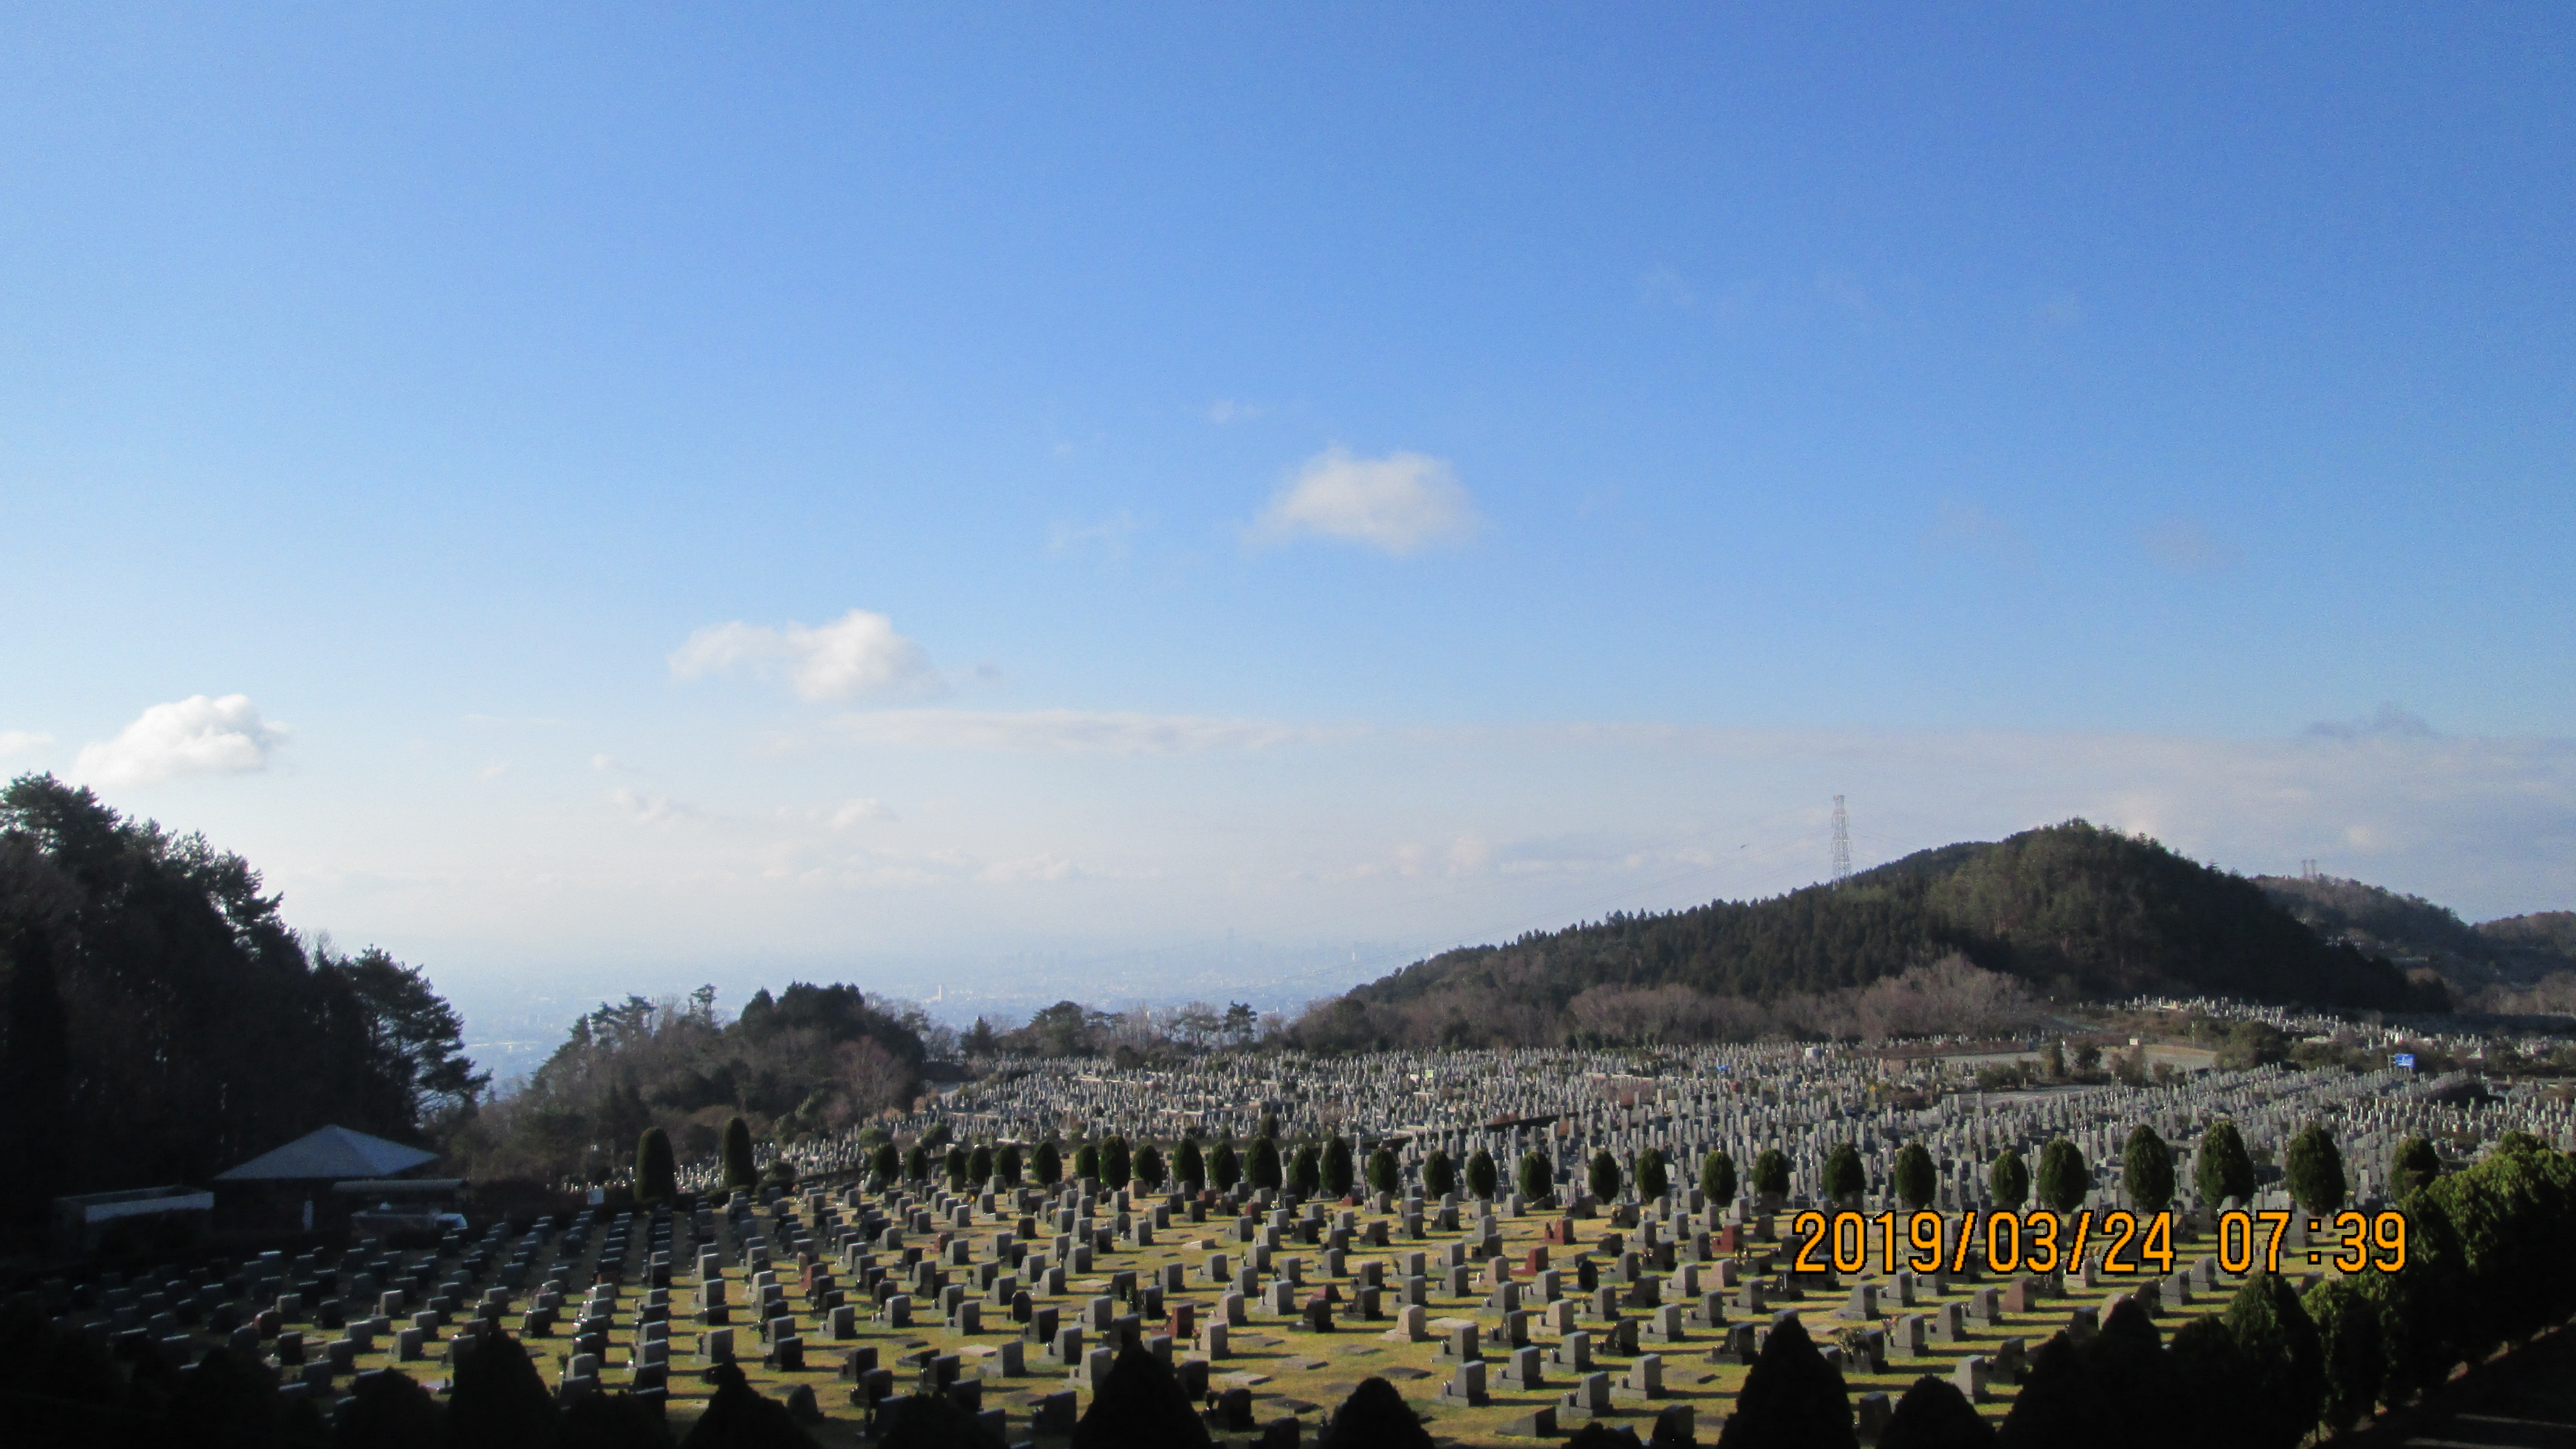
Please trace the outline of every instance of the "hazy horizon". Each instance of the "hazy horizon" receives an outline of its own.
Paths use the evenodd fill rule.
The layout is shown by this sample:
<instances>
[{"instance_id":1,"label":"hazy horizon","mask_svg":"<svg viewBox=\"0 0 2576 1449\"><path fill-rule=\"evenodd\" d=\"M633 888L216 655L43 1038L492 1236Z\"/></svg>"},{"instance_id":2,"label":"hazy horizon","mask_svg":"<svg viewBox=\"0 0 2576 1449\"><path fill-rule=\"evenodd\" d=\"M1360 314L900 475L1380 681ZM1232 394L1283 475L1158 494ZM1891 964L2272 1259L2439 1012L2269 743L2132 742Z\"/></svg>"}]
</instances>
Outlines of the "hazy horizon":
<instances>
[{"instance_id":1,"label":"hazy horizon","mask_svg":"<svg viewBox=\"0 0 2576 1449\"><path fill-rule=\"evenodd\" d=\"M2570 12L2562 8L1996 9L1971 15L1506 9L749 14L678 9L337 14L254 5L9 15L0 150L14 205L0 244L0 488L8 507L0 772L51 771L253 862L297 925L423 965L486 1038L617 995L834 977L899 996L1095 1002L1321 994L1454 945L1822 879L1832 796L1849 797L1858 864L2083 816L2250 875L2319 867L2486 917L2576 906L2576 432Z\"/></svg>"}]
</instances>

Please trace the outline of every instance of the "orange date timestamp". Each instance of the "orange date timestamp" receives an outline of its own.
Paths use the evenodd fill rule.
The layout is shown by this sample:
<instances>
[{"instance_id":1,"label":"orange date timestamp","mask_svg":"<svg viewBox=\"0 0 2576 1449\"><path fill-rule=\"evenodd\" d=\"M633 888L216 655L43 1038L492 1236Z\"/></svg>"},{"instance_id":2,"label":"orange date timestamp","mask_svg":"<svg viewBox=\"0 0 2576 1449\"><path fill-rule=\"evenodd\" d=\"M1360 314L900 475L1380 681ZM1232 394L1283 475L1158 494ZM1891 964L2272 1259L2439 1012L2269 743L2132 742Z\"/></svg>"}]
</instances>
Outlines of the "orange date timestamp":
<instances>
[{"instance_id":1,"label":"orange date timestamp","mask_svg":"<svg viewBox=\"0 0 2576 1449\"><path fill-rule=\"evenodd\" d=\"M1999 1273L2046 1273L2080 1265L2097 1253L2099 1271L2113 1275L2173 1272L2172 1216L2086 1209L2067 1214L2006 1212L1834 1214L1809 1209L1791 1218L1791 1237L1798 1243L1789 1267L1796 1272L1864 1273L1874 1257L1885 1272L1964 1271L1974 1252L1982 1269ZM2401 1270L2407 1262L2407 1221L2400 1212L2348 1212L2306 1219L2307 1242L2295 1246L2287 1242L2295 1214L2285 1211L2232 1211L2218 1214L2216 1255L2221 1269L2232 1274L2280 1270L2285 1259L2312 1267L2331 1266L2348 1273Z\"/></svg>"}]
</instances>

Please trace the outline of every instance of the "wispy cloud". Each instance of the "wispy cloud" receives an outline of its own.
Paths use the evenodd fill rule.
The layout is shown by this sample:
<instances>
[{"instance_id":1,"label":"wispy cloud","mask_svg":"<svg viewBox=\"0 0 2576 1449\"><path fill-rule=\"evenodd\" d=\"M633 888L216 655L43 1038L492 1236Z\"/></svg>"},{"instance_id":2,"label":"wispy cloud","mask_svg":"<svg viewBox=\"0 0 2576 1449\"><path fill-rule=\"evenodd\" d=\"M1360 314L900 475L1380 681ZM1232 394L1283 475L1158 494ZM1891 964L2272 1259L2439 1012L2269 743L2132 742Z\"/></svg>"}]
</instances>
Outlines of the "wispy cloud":
<instances>
[{"instance_id":1,"label":"wispy cloud","mask_svg":"<svg viewBox=\"0 0 2576 1449\"><path fill-rule=\"evenodd\" d=\"M1448 461L1402 450L1377 459L1358 458L1337 447L1307 460L1267 506L1250 533L1255 542L1279 543L1310 536L1355 543L1402 557L1434 543L1459 541L1473 534L1482 521Z\"/></svg>"},{"instance_id":2,"label":"wispy cloud","mask_svg":"<svg viewBox=\"0 0 2576 1449\"><path fill-rule=\"evenodd\" d=\"M1217 399L1209 404L1205 411L1205 416L1210 423L1221 425L1254 420L1264 415L1268 409L1259 405L1232 399Z\"/></svg>"},{"instance_id":3,"label":"wispy cloud","mask_svg":"<svg viewBox=\"0 0 2576 1449\"><path fill-rule=\"evenodd\" d=\"M2242 562L2241 552L2195 520L2177 514L2150 525L2140 531L2140 543L2153 561L2174 572L2200 574L2223 572Z\"/></svg>"},{"instance_id":4,"label":"wispy cloud","mask_svg":"<svg viewBox=\"0 0 2576 1449\"><path fill-rule=\"evenodd\" d=\"M764 681L783 683L800 699L822 701L923 689L937 683L926 654L911 640L896 633L888 616L855 608L836 621L812 628L796 622L774 627L732 622L698 630L667 658L673 677L683 680L745 672Z\"/></svg>"},{"instance_id":5,"label":"wispy cloud","mask_svg":"<svg viewBox=\"0 0 2576 1449\"><path fill-rule=\"evenodd\" d=\"M852 713L834 721L835 733L844 741L860 745L1034 754L1161 755L1224 751L1255 751L1349 736L1352 731L1253 719L1061 710L1014 712L913 709Z\"/></svg>"},{"instance_id":6,"label":"wispy cloud","mask_svg":"<svg viewBox=\"0 0 2576 1449\"><path fill-rule=\"evenodd\" d=\"M0 758L34 752L54 744L54 737L49 734L27 731L8 730L0 732Z\"/></svg>"},{"instance_id":7,"label":"wispy cloud","mask_svg":"<svg viewBox=\"0 0 2576 1449\"><path fill-rule=\"evenodd\" d=\"M89 743L80 750L72 770L76 779L112 786L145 785L192 775L214 773L249 774L267 769L290 735L287 727L265 720L246 695L237 694L216 698L200 695L150 707L111 741Z\"/></svg>"},{"instance_id":8,"label":"wispy cloud","mask_svg":"<svg viewBox=\"0 0 2576 1449\"><path fill-rule=\"evenodd\" d=\"M2302 733L2306 738L2345 741L2378 740L2428 741L2441 737L2427 721L2394 702L2384 703L2370 716L2348 721L2327 721L2310 724Z\"/></svg>"},{"instance_id":9,"label":"wispy cloud","mask_svg":"<svg viewBox=\"0 0 2576 1449\"><path fill-rule=\"evenodd\" d=\"M609 804L639 823L653 824L670 823L701 818L703 813L694 807L662 795L645 793L626 786L619 786L608 791L605 798Z\"/></svg>"},{"instance_id":10,"label":"wispy cloud","mask_svg":"<svg viewBox=\"0 0 2576 1449\"><path fill-rule=\"evenodd\" d=\"M1130 552L1130 541L1142 525L1130 512L1122 511L1097 523L1079 524L1058 521L1049 527L1049 551L1057 554L1094 553L1113 561L1126 559Z\"/></svg>"}]
</instances>

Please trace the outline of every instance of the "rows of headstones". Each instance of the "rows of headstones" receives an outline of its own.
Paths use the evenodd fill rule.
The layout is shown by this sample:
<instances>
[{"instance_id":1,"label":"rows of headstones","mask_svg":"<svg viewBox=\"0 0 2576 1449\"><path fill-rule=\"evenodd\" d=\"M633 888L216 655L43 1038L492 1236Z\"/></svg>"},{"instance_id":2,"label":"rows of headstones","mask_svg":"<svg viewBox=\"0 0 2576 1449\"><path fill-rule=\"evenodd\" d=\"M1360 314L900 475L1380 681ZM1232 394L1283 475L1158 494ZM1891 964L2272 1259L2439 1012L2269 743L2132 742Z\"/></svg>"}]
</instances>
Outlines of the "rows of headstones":
<instances>
[{"instance_id":1,"label":"rows of headstones","mask_svg":"<svg viewBox=\"0 0 2576 1449\"><path fill-rule=\"evenodd\" d=\"M1774 1147L1788 1158L1794 1197L1821 1199L1826 1156L1845 1143L1859 1149L1872 1186L1870 1208L1883 1207L1897 1150L1919 1141L1940 1169L1939 1208L1988 1207L1987 1167L2009 1145L2033 1162L2046 1142L2065 1137L2083 1153L2101 1204L2119 1202L2124 1142L2137 1124L2151 1125L2173 1148L2185 1207L2200 1206L2191 1198L2191 1153L2200 1133L2219 1119L2232 1120L2258 1162L2277 1162L2280 1149L2309 1123L2322 1123L2342 1146L2356 1202L2368 1203L2389 1182L2388 1158L2405 1136L2423 1134L2462 1158L2506 1131L2525 1131L2563 1147L2576 1147L2576 1107L2546 1098L2459 1100L2457 1078L2425 1078L2394 1068L2359 1074L2274 1067L2182 1077L2160 1085L2108 1085L2023 1093L1953 1092L1922 1110L1901 1106L1872 1057L1811 1049L1719 1047L1666 1052L1660 1076L1639 1080L1631 1057L1574 1052L1391 1054L1357 1058L1216 1058L1178 1070L1119 1072L1097 1061L1036 1063L1002 1081L978 1084L891 1125L899 1138L943 1127L958 1141L1068 1140L1114 1133L1169 1142L1186 1132L1247 1142L1266 1114L1276 1114L1284 1140L1345 1136L1360 1156L1382 1141L1393 1147L1412 1183L1435 1148L1460 1165L1480 1149L1493 1155L1507 1184L1524 1153L1545 1150L1561 1200L1581 1200L1589 1158L1606 1150L1629 1176L1648 1147L1661 1152L1676 1179L1690 1180L1709 1151L1726 1150L1744 1176L1758 1152ZM787 1149L802 1174L856 1173L868 1148L852 1134Z\"/></svg>"},{"instance_id":2,"label":"rows of headstones","mask_svg":"<svg viewBox=\"0 0 2576 1449\"><path fill-rule=\"evenodd\" d=\"M2490 1033L2443 1027L2449 1018L2412 1016L2389 1020L2353 1019L2274 1005L2222 999L2142 997L2118 1004L2113 1010L2142 1014L2167 1013L2226 1021L2260 1021L2297 1038L2339 1041L2369 1049L2392 1050L2430 1046L2458 1056L2473 1057L2502 1045L2524 1052L2539 1055L2564 1044L2564 1038L2530 1033Z\"/></svg>"},{"instance_id":3,"label":"rows of headstones","mask_svg":"<svg viewBox=\"0 0 2576 1449\"><path fill-rule=\"evenodd\" d=\"M289 1395L330 1402L360 1373L388 1368L431 1378L472 1339L505 1330L551 1358L555 1391L567 1400L613 1388L665 1400L677 1374L755 1362L779 1375L837 1368L854 1411L870 1414L907 1379L950 1395L978 1416L1004 1412L983 1396L1021 1377L1041 1381L1026 1406L1032 1430L1059 1433L1128 1345L1161 1360L1224 1427L1250 1428L1251 1393L1210 1379L1230 1358L1229 1335L1277 1323L1299 1333L1380 1326L1428 1355L1444 1404L1484 1406L1497 1388L1564 1390L1547 1416L1577 1417L1666 1401L1665 1362L1695 1339L1714 1363L1749 1363L1783 1311L1837 1317L1857 1329L1841 1347L1883 1372L1890 1360L1957 1358L1963 1391L2018 1371L2021 1341L1990 1342L2012 1314L2041 1313L2043 1299L2105 1286L2092 1260L2066 1276L1983 1285L1906 1272L1858 1283L1784 1269L1769 1217L1742 1203L1709 1203L1691 1186L1612 1211L1605 1231L1582 1200L1543 1214L1511 1193L1492 1203L1424 1195L1419 1185L1345 1206L1262 1190L1145 1195L1074 1180L1050 1190L991 1181L960 1192L939 1185L862 1185L645 1212L592 1211L515 1234L505 1224L405 1253L362 1242L343 1252L210 1264L197 1271L50 1284L64 1328L185 1360L215 1343L276 1372ZM1599 1111L1598 1131L1650 1131L1670 1103L1646 1102ZM2205 1262L2132 1293L2206 1297L2221 1286ZM791 1410L818 1414L815 1377L793 1386ZM2090 1327L2092 1305L2062 1305L2074 1330ZM683 1358L673 1326L695 1331Z\"/></svg>"}]
</instances>

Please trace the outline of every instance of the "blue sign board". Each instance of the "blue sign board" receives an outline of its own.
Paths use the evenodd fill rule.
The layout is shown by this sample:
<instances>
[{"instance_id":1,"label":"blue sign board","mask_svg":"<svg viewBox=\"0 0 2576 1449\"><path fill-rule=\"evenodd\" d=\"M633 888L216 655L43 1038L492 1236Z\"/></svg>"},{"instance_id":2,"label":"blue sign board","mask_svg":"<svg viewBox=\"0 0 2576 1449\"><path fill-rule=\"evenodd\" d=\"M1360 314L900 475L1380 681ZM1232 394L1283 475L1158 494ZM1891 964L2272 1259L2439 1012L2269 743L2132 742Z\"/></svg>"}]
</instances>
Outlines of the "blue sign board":
<instances>
[{"instance_id":1,"label":"blue sign board","mask_svg":"<svg viewBox=\"0 0 2576 1449\"><path fill-rule=\"evenodd\" d=\"M2392 1066L2412 1070L2416 1067L2416 1059L2414 1054L2401 1052L2392 1054Z\"/></svg>"}]
</instances>

